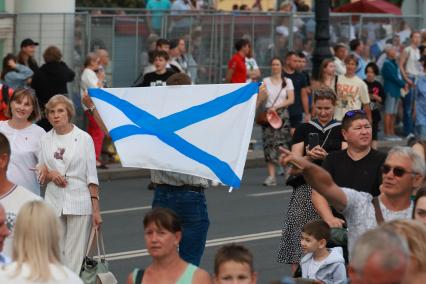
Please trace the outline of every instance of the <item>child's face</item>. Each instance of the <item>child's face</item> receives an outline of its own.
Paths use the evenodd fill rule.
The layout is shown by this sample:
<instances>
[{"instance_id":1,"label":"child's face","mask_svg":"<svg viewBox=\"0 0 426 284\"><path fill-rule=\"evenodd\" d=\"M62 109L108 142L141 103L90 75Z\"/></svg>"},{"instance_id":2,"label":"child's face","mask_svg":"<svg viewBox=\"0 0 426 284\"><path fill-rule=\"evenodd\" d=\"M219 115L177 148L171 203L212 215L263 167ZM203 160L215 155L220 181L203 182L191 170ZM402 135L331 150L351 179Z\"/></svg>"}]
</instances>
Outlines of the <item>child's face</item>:
<instances>
[{"instance_id":1,"label":"child's face","mask_svg":"<svg viewBox=\"0 0 426 284\"><path fill-rule=\"evenodd\" d=\"M215 276L214 281L215 284L256 284L256 273L252 272L249 264L245 263L241 263L233 261L228 261L223 263L219 266L219 270L217 275Z\"/></svg>"},{"instance_id":2,"label":"child's face","mask_svg":"<svg viewBox=\"0 0 426 284\"><path fill-rule=\"evenodd\" d=\"M304 254L309 253L314 253L317 249L321 247L321 242L317 240L312 236L303 232L302 231L301 244L302 250Z\"/></svg>"}]
</instances>

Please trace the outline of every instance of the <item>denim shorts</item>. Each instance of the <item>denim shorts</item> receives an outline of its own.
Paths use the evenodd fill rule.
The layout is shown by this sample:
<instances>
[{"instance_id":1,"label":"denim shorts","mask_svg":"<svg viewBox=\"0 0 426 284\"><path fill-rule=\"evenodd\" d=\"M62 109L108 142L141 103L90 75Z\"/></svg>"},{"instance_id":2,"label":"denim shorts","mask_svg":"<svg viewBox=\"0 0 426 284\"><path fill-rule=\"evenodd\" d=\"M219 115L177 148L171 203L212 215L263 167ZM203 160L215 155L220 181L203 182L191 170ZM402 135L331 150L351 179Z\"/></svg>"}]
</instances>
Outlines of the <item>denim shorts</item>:
<instances>
[{"instance_id":1,"label":"denim shorts","mask_svg":"<svg viewBox=\"0 0 426 284\"><path fill-rule=\"evenodd\" d=\"M398 97L394 97L388 94L386 94L385 107L385 114L396 114L398 110L398 105L400 98Z\"/></svg>"}]
</instances>

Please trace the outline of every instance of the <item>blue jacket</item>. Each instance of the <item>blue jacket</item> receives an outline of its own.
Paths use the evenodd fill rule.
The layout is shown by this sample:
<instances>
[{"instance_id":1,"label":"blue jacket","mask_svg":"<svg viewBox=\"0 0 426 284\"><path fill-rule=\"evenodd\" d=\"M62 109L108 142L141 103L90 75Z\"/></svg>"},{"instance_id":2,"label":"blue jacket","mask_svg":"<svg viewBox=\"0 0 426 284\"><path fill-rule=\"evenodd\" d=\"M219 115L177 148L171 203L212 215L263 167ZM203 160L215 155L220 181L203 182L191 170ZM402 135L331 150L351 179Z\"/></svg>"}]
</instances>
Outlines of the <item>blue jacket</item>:
<instances>
[{"instance_id":1,"label":"blue jacket","mask_svg":"<svg viewBox=\"0 0 426 284\"><path fill-rule=\"evenodd\" d=\"M319 268L314 278L321 281L326 284L342 284L347 283L347 278L344 258L343 257L343 252L341 247L336 247L329 249L330 253L323 263ZM309 253L303 256L300 263L302 272L302 277L307 279L307 272L309 264L313 257L313 253Z\"/></svg>"},{"instance_id":2,"label":"blue jacket","mask_svg":"<svg viewBox=\"0 0 426 284\"><path fill-rule=\"evenodd\" d=\"M399 98L401 95L401 90L405 85L405 81L401 78L399 68L395 60L386 59L384 62L381 72L382 78L383 78L384 86L385 93L390 95L390 96Z\"/></svg>"}]
</instances>

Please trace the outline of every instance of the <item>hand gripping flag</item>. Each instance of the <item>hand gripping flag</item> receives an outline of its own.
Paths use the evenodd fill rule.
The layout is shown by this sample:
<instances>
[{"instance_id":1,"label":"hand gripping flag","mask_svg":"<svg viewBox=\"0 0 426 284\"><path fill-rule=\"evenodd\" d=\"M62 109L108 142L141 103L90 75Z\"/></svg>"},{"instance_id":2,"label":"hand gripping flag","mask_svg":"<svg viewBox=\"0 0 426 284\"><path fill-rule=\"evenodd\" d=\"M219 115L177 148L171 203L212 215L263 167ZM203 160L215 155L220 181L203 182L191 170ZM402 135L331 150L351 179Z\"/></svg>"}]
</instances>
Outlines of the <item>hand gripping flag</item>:
<instances>
[{"instance_id":1,"label":"hand gripping flag","mask_svg":"<svg viewBox=\"0 0 426 284\"><path fill-rule=\"evenodd\" d=\"M114 143L124 167L136 167L172 171L198 176L217 181L235 188L239 188L245 163L252 130L259 84L255 83L243 84L195 85L139 88L123 88L89 89L89 94L93 100L100 115L105 124Z\"/></svg>"}]
</instances>

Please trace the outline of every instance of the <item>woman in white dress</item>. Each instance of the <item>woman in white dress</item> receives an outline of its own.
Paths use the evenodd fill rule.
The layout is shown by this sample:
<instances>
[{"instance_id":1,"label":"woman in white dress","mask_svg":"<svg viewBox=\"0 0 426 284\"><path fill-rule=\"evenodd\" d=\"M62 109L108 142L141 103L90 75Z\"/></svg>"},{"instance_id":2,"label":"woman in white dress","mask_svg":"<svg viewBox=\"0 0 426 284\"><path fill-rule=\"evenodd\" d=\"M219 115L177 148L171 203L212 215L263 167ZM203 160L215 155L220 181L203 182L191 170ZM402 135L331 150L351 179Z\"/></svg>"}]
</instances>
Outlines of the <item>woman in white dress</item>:
<instances>
[{"instance_id":1,"label":"woman in white dress","mask_svg":"<svg viewBox=\"0 0 426 284\"><path fill-rule=\"evenodd\" d=\"M13 251L12 256L14 262L0 268L0 283L17 284L54 284L58 283L65 284L83 284L80 278L60 263L60 251L59 247L60 233L61 229L58 220L50 206L42 201L30 201L23 206L19 212L14 229Z\"/></svg>"},{"instance_id":2,"label":"woman in white dress","mask_svg":"<svg viewBox=\"0 0 426 284\"><path fill-rule=\"evenodd\" d=\"M54 210L64 227L61 238L64 255L64 264L74 272L79 273L84 256L90 232L92 227L98 227L102 221L100 215L98 185L95 152L92 138L87 133L80 129L71 122L75 112L73 103L66 97L62 95L54 95L46 105L46 111L47 117L53 128L41 138L41 146L40 163L44 169L40 177L41 182L47 181L45 200Z\"/></svg>"},{"instance_id":3,"label":"woman in white dress","mask_svg":"<svg viewBox=\"0 0 426 284\"><path fill-rule=\"evenodd\" d=\"M8 179L14 183L22 186L40 196L40 186L37 179L37 174L35 170L38 161L38 157L40 149L40 139L45 133L44 129L33 123L40 119L40 112L37 99L32 89L19 89L14 91L13 95L11 96L6 115L11 118L6 121L0 121L0 131L8 138L11 148L11 155L7 173Z\"/></svg>"}]
</instances>

